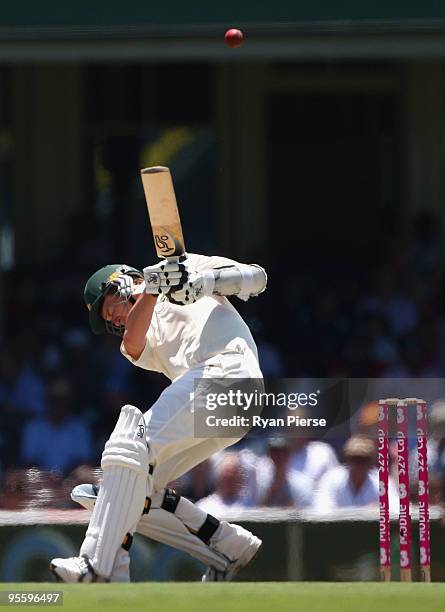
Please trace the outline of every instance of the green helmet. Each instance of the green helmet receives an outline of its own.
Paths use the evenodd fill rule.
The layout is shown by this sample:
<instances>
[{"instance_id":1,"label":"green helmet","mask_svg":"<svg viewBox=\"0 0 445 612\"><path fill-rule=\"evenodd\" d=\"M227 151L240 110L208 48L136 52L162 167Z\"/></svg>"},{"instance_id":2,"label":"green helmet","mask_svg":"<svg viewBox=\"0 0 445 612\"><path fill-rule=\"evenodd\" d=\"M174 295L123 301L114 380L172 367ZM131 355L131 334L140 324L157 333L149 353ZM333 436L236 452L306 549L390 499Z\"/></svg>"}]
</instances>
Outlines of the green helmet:
<instances>
[{"instance_id":1,"label":"green helmet","mask_svg":"<svg viewBox=\"0 0 445 612\"><path fill-rule=\"evenodd\" d=\"M93 333L98 334L108 331L121 335L123 330L113 329L117 326L107 324L100 314L103 301L105 295L109 289L109 283L117 276L121 274L129 274L136 277L143 278L142 272L133 267L122 264L110 264L101 268L90 277L85 285L84 294L84 300L89 312L89 322Z\"/></svg>"}]
</instances>

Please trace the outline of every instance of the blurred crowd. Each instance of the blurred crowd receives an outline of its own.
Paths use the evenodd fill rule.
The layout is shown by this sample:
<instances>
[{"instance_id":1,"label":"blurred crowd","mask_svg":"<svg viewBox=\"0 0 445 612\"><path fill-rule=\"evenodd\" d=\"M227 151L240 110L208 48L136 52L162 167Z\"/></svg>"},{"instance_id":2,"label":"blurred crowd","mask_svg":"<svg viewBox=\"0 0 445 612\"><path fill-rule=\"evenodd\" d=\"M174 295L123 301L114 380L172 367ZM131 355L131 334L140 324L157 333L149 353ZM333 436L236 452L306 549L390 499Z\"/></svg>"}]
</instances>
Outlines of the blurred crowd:
<instances>
[{"instance_id":1,"label":"blurred crowd","mask_svg":"<svg viewBox=\"0 0 445 612\"><path fill-rule=\"evenodd\" d=\"M336 264L336 257L308 264L296 273L295 283L282 292L280 307L280 327L271 316L262 318L268 330L269 336L277 342L284 358L286 373L293 376L396 377L442 377L445 370L445 248L440 218L426 212L418 215L406 231L398 234L385 226L367 255L366 261L352 251L348 260ZM276 295L266 294L265 300L270 299L269 308L276 302ZM270 270L271 283L276 282L274 278L275 270Z\"/></svg>"},{"instance_id":2,"label":"blurred crowd","mask_svg":"<svg viewBox=\"0 0 445 612\"><path fill-rule=\"evenodd\" d=\"M160 375L135 368L118 352L118 339L107 335L93 337L89 330L82 295L85 278L108 257L87 244L72 267L70 244L65 257L58 258L51 273L24 273L7 279L6 328L0 346L0 409L2 417L0 436L0 509L40 507L74 508L68 493L75 484L100 481L100 455L122 405L129 402L146 411L169 382ZM445 377L445 260L440 222L431 214L420 215L406 236L391 236L381 241L366 272L346 274L344 267L325 278L308 269L299 273L291 287L286 286L272 264L269 269L270 289L261 299L236 304L249 323L258 344L262 369L266 377ZM269 437L243 442L198 466L174 485L182 493L212 512L258 506L309 508L326 512L342 506L364 506L378 502L375 437L371 430L377 415L376 405L366 428L358 425L352 435L333 446L323 441L295 438ZM432 500L441 503L445 469L445 446L441 431L445 418L440 401L434 408L434 426L429 444Z\"/></svg>"},{"instance_id":3,"label":"blurred crowd","mask_svg":"<svg viewBox=\"0 0 445 612\"><path fill-rule=\"evenodd\" d=\"M224 516L225 512L258 507L289 508L312 511L324 515L333 513L342 508L376 507L378 502L379 483L375 440L368 435L357 433L345 442L340 457L327 442L302 438L275 437L263 440L260 445L245 443L216 454L170 485L213 515ZM50 508L59 509L75 508L76 504L70 500L70 492L76 485L84 483L100 484L101 470L91 464L83 464L67 471L47 465L41 468L39 458L29 461L29 468L6 468L0 495L0 509L5 510ZM430 481L430 504L443 504L445 480L445 401L433 406L434 432L444 437L432 436L428 444ZM395 443L390 446L389 502L391 511L397 512L398 507L397 478L397 449ZM411 498L416 501L417 455L413 448L411 459Z\"/></svg>"}]
</instances>

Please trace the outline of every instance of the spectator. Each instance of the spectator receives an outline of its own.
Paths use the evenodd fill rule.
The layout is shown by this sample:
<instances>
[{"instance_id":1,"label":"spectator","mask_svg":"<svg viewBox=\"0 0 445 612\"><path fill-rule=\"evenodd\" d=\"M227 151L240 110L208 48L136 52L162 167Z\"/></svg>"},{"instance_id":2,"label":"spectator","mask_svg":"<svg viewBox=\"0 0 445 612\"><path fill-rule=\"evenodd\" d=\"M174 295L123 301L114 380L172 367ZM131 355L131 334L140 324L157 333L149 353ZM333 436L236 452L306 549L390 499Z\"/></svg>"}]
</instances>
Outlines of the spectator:
<instances>
[{"instance_id":1,"label":"spectator","mask_svg":"<svg viewBox=\"0 0 445 612\"><path fill-rule=\"evenodd\" d=\"M212 466L211 461L207 459L194 467L192 470L173 483L168 484L177 490L179 490L183 496L195 503L199 500L209 496L213 488Z\"/></svg>"},{"instance_id":2,"label":"spectator","mask_svg":"<svg viewBox=\"0 0 445 612\"><path fill-rule=\"evenodd\" d=\"M3 488L0 493L0 508L10 510L14 510L33 509L51 507L60 507L60 503L62 498L61 481L60 476L52 472L45 472L35 468L28 469L30 470L16 469L9 469L5 474Z\"/></svg>"},{"instance_id":3,"label":"spectator","mask_svg":"<svg viewBox=\"0 0 445 612\"><path fill-rule=\"evenodd\" d=\"M325 442L309 440L308 438L293 438L291 441L291 452L289 460L289 468L303 474L308 477L316 484L328 470L337 466L338 462L335 452L331 446Z\"/></svg>"},{"instance_id":4,"label":"spectator","mask_svg":"<svg viewBox=\"0 0 445 612\"><path fill-rule=\"evenodd\" d=\"M27 423L24 428L21 447L21 459L23 464L36 466L45 470L56 470L65 474L78 464L89 462L92 454L91 445L91 435L88 427L81 417L72 417L70 404L71 386L67 379L61 378L54 381L48 389L48 412L47 416L35 419Z\"/></svg>"},{"instance_id":5,"label":"spectator","mask_svg":"<svg viewBox=\"0 0 445 612\"><path fill-rule=\"evenodd\" d=\"M291 442L288 438L281 437L269 439L269 448L268 452L271 466L271 472L268 486L260 505L279 507L287 507L292 506L303 507L308 506L312 503L313 481L308 476L303 473L290 468Z\"/></svg>"},{"instance_id":6,"label":"spectator","mask_svg":"<svg viewBox=\"0 0 445 612\"><path fill-rule=\"evenodd\" d=\"M230 450L237 455L243 477L243 484L239 496L243 498L243 506L248 507L258 506L263 498L266 491L270 484L272 477L272 469L271 462L268 456L264 455L264 443L258 445L259 439L254 440L250 439L241 441L244 446L240 449L240 443ZM221 451L213 455L209 460L209 466L212 472L207 474L207 485L211 487L214 485L214 475L218 472L220 463L225 457L228 451Z\"/></svg>"},{"instance_id":7,"label":"spectator","mask_svg":"<svg viewBox=\"0 0 445 612\"><path fill-rule=\"evenodd\" d=\"M374 365L373 368L375 372L379 374L382 369L390 367L398 363L399 359L399 351L396 338L390 334L389 326L386 318L377 314L369 314L363 322L363 333L369 345L370 356Z\"/></svg>"},{"instance_id":8,"label":"spectator","mask_svg":"<svg viewBox=\"0 0 445 612\"><path fill-rule=\"evenodd\" d=\"M46 402L43 383L36 369L31 362L22 358L19 350L0 347L0 408L2 415L2 426L0 434L0 457L6 467L15 467L17 464L19 448L16 432L21 430L25 418L43 414L46 410Z\"/></svg>"},{"instance_id":9,"label":"spectator","mask_svg":"<svg viewBox=\"0 0 445 612\"><path fill-rule=\"evenodd\" d=\"M16 510L24 507L26 496L26 492L25 471L20 469L8 469L5 472L0 493L0 508L6 510Z\"/></svg>"},{"instance_id":10,"label":"spectator","mask_svg":"<svg viewBox=\"0 0 445 612\"><path fill-rule=\"evenodd\" d=\"M265 378L278 378L284 376L284 364L278 347L264 335L264 325L258 317L251 316L246 320L257 344L259 359L261 370Z\"/></svg>"},{"instance_id":11,"label":"spectator","mask_svg":"<svg viewBox=\"0 0 445 612\"><path fill-rule=\"evenodd\" d=\"M357 415L357 433L358 433L373 439L377 439L377 432L379 408L378 401L371 401L361 405Z\"/></svg>"},{"instance_id":12,"label":"spectator","mask_svg":"<svg viewBox=\"0 0 445 612\"><path fill-rule=\"evenodd\" d=\"M64 360L66 365L66 369L70 372L70 379L73 390L72 402L75 414L83 414L89 410L93 406L97 406L99 400L101 396L99 388L100 382L100 375L95 380L91 375L92 368L97 367L94 355L89 344L90 336L84 328L74 328L67 329L63 337ZM88 389L88 393L85 393L85 389Z\"/></svg>"},{"instance_id":13,"label":"spectator","mask_svg":"<svg viewBox=\"0 0 445 612\"><path fill-rule=\"evenodd\" d=\"M216 489L214 493L198 501L197 505L207 512L216 516L221 515L226 510L240 510L247 507L251 504L245 494L246 477L246 473L243 469L239 454L235 451L229 451L222 454L222 456L215 466L215 471Z\"/></svg>"},{"instance_id":14,"label":"spectator","mask_svg":"<svg viewBox=\"0 0 445 612\"><path fill-rule=\"evenodd\" d=\"M429 416L429 423L430 437L428 441L428 464L430 476L434 476L441 479L445 478L445 400L440 400L432 405Z\"/></svg>"},{"instance_id":15,"label":"spectator","mask_svg":"<svg viewBox=\"0 0 445 612\"><path fill-rule=\"evenodd\" d=\"M23 509L61 508L63 504L63 499L62 478L60 473L53 471L41 470L34 467L24 471L25 500L22 504Z\"/></svg>"},{"instance_id":16,"label":"spectator","mask_svg":"<svg viewBox=\"0 0 445 612\"><path fill-rule=\"evenodd\" d=\"M387 268L382 268L376 273L375 286L374 290L359 304L358 311L366 315L372 314L387 321L389 332L395 336L400 337L414 331L418 321L418 308L414 301L408 296L398 289L398 277L393 271Z\"/></svg>"},{"instance_id":17,"label":"spectator","mask_svg":"<svg viewBox=\"0 0 445 612\"><path fill-rule=\"evenodd\" d=\"M21 359L17 352L4 347L0 349L0 403L7 412L19 415L21 420L25 416L35 416L44 414L46 410L46 404L43 381L32 363Z\"/></svg>"},{"instance_id":18,"label":"spectator","mask_svg":"<svg viewBox=\"0 0 445 612\"><path fill-rule=\"evenodd\" d=\"M387 378L442 378L441 362L438 341L438 336L439 330L429 325L424 324L412 333L405 336L400 341L400 361L384 370L381 375ZM438 381L434 381L436 387Z\"/></svg>"},{"instance_id":19,"label":"spectator","mask_svg":"<svg viewBox=\"0 0 445 612\"><path fill-rule=\"evenodd\" d=\"M337 508L348 507L361 507L378 504L379 496L379 483L378 472L375 466L376 454L375 444L371 439L361 435L351 437L346 443L343 450L345 460L345 464L334 468L326 473L321 480L314 501L314 510L325 513L334 512ZM392 479L389 489L390 500L390 508L397 503L397 494Z\"/></svg>"},{"instance_id":20,"label":"spectator","mask_svg":"<svg viewBox=\"0 0 445 612\"><path fill-rule=\"evenodd\" d=\"M445 400L439 400L432 405L430 410L428 419L430 436L427 442L427 447L429 486L429 493L430 503L441 503L443 494L442 490L445 480ZM410 487L414 497L416 494L418 475L418 459L417 448L413 448L410 454L409 469L410 467Z\"/></svg>"},{"instance_id":21,"label":"spectator","mask_svg":"<svg viewBox=\"0 0 445 612\"><path fill-rule=\"evenodd\" d=\"M444 244L441 218L433 212L428 210L424 210L419 212L413 220L412 233L413 234L406 250L403 255L404 273L416 281L417 291L427 291L431 287L431 283L425 283L425 278L443 269L444 259Z\"/></svg>"}]
</instances>

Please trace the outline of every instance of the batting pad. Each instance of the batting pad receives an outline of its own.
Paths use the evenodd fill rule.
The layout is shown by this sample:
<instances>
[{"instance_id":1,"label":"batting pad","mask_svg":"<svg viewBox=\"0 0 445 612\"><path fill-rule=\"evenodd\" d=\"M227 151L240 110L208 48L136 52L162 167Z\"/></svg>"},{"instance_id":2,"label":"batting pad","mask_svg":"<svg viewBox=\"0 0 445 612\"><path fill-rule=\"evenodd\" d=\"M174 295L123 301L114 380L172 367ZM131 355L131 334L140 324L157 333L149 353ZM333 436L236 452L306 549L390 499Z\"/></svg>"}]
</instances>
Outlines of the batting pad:
<instances>
[{"instance_id":1,"label":"batting pad","mask_svg":"<svg viewBox=\"0 0 445 612\"><path fill-rule=\"evenodd\" d=\"M150 497L153 485L153 477L149 473L149 449L146 442L145 425L142 412L133 406L127 405L122 408L115 428L106 444L102 457L101 466L103 470L103 479L81 550L81 554L86 554L91 560L94 570L101 576L107 578L111 575L115 558L127 532L133 532L143 512L146 497Z\"/></svg>"}]
</instances>

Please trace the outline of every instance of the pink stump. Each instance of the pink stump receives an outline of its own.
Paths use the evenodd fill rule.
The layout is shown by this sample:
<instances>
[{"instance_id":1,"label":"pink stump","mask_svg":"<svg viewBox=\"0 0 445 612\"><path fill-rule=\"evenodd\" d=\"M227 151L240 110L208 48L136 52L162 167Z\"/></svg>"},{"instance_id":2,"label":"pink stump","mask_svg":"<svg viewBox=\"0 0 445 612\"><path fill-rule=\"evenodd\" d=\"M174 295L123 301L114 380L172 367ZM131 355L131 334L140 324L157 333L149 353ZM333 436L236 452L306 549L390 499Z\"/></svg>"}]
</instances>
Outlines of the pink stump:
<instances>
[{"instance_id":1,"label":"pink stump","mask_svg":"<svg viewBox=\"0 0 445 612\"><path fill-rule=\"evenodd\" d=\"M383 401L379 401L378 428L377 434L378 442L378 457L379 479L379 534L380 550L380 568L381 580L390 582L391 576L390 537L389 502L388 497L389 467L388 436L388 422L389 412L388 405Z\"/></svg>"},{"instance_id":2,"label":"pink stump","mask_svg":"<svg viewBox=\"0 0 445 612\"><path fill-rule=\"evenodd\" d=\"M429 513L429 500L427 450L427 407L425 402L419 401L416 406L418 467L418 494L419 516L419 545L421 580L425 582L430 582L431 578L430 573L430 536Z\"/></svg>"},{"instance_id":3,"label":"pink stump","mask_svg":"<svg viewBox=\"0 0 445 612\"><path fill-rule=\"evenodd\" d=\"M401 581L411 581L411 525L409 488L409 459L408 436L409 427L408 420L408 406L406 402L400 401L397 406L397 432L398 458L399 496L400 505L399 510L399 531L400 553Z\"/></svg>"}]
</instances>

